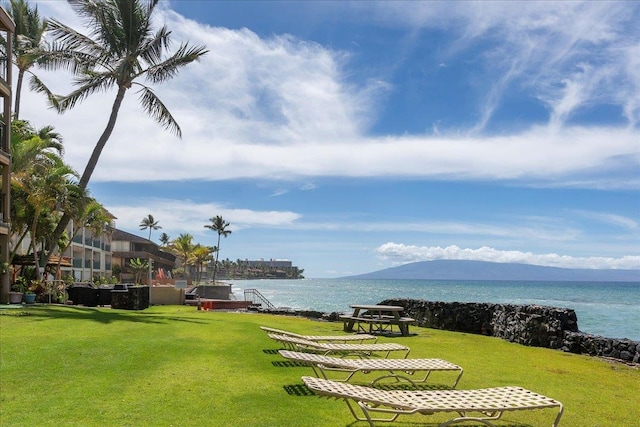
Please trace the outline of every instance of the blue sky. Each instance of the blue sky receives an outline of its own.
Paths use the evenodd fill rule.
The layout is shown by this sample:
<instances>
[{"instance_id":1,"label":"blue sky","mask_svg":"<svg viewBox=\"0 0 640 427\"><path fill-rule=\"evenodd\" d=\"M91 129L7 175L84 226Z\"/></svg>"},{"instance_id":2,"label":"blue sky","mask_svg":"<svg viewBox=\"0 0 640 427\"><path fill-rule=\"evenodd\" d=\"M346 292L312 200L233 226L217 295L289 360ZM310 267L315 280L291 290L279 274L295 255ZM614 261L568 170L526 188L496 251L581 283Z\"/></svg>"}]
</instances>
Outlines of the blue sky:
<instances>
[{"instance_id":1,"label":"blue sky","mask_svg":"<svg viewBox=\"0 0 640 427\"><path fill-rule=\"evenodd\" d=\"M232 234L221 242L221 259L290 259L310 277L337 277L368 272L414 261L437 259L468 259L583 268L640 268L640 26L640 2L373 2L199 1L177 0L163 3L157 18L173 31L174 46L185 40L207 46L210 51L202 61L185 69L179 77L154 89L182 126L183 138L179 140L144 115L133 92L127 94L117 126L91 179L90 192L116 216L118 228L147 237L138 226L143 217L151 213L164 229L153 232L152 241L163 231L173 237L189 232L199 244L215 245L217 236L203 226L216 214L231 222ZM40 96L25 91L21 116L39 126L52 125L64 136L66 161L81 172L106 121L115 92L93 97L61 116L48 109ZM80 23L64 1L38 1L40 13L81 29ZM58 94L70 91L69 74L35 71Z\"/></svg>"}]
</instances>

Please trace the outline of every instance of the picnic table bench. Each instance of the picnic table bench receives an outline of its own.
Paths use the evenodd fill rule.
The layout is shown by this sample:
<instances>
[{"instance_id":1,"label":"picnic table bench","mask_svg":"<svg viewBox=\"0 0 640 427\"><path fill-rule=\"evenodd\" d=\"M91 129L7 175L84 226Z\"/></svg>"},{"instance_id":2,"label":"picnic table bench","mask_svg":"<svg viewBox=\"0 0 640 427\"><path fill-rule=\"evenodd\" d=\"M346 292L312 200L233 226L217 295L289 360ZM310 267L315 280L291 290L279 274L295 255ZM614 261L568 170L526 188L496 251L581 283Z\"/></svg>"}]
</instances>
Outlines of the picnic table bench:
<instances>
[{"instance_id":1,"label":"picnic table bench","mask_svg":"<svg viewBox=\"0 0 640 427\"><path fill-rule=\"evenodd\" d=\"M405 336L409 334L409 324L416 322L413 318L401 316L403 309L401 306L375 305L350 305L355 311L350 315L343 315L339 316L343 323L343 329L347 332L354 332L354 327L357 327L357 332L373 333L380 333L391 332L394 325L398 327L401 335Z\"/></svg>"}]
</instances>

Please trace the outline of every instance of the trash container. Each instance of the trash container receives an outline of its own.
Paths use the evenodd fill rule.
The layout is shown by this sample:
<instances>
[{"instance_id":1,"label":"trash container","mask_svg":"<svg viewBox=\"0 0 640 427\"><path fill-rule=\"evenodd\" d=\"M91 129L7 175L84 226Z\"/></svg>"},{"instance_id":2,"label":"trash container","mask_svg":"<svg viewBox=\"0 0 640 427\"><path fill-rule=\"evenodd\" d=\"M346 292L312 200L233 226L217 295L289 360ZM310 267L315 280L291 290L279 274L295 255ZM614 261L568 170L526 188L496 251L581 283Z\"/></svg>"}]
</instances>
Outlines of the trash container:
<instances>
[{"instance_id":1,"label":"trash container","mask_svg":"<svg viewBox=\"0 0 640 427\"><path fill-rule=\"evenodd\" d=\"M92 285L85 283L73 283L67 290L68 295L68 299L72 301L74 305L81 305L94 307L98 305L98 289Z\"/></svg>"},{"instance_id":2,"label":"trash container","mask_svg":"<svg viewBox=\"0 0 640 427\"><path fill-rule=\"evenodd\" d=\"M103 306L111 305L112 299L112 290L115 288L112 286L106 286L102 285L98 290L98 305Z\"/></svg>"}]
</instances>

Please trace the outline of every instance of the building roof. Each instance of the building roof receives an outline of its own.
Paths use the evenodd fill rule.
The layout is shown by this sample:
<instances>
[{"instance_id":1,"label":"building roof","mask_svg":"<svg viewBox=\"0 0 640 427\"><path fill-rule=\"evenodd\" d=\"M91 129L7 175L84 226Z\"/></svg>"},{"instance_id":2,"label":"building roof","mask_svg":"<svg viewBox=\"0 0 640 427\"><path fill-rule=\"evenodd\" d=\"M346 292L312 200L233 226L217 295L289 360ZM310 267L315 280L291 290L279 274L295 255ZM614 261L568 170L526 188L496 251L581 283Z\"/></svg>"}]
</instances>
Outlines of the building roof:
<instances>
[{"instance_id":1,"label":"building roof","mask_svg":"<svg viewBox=\"0 0 640 427\"><path fill-rule=\"evenodd\" d=\"M149 243L157 246L157 244L146 238L141 237L118 229L114 229L112 236L112 241L125 241L139 243Z\"/></svg>"}]
</instances>

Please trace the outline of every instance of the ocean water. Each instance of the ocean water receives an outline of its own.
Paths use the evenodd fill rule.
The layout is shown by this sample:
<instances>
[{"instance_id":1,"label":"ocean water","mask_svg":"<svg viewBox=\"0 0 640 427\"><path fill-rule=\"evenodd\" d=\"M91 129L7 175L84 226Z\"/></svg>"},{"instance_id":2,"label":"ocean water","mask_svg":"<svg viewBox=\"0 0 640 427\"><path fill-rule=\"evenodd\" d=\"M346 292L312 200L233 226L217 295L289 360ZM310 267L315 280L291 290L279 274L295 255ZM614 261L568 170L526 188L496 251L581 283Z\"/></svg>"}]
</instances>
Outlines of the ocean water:
<instances>
[{"instance_id":1,"label":"ocean water","mask_svg":"<svg viewBox=\"0 0 640 427\"><path fill-rule=\"evenodd\" d=\"M365 280L343 279L304 279L300 280L231 280L233 292L237 299L244 299L244 289L256 289L276 307L285 307L297 310L310 310L347 313L351 312L349 304L375 304L389 298L405 298L452 302L472 302L526 304L534 304L575 310L581 332L612 338L625 338L640 341L640 282L546 282L524 281L445 281L423 280Z\"/></svg>"}]
</instances>

